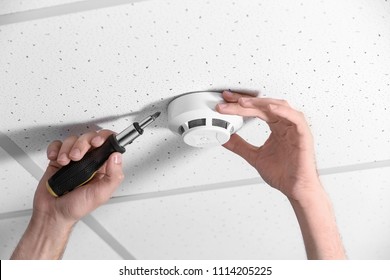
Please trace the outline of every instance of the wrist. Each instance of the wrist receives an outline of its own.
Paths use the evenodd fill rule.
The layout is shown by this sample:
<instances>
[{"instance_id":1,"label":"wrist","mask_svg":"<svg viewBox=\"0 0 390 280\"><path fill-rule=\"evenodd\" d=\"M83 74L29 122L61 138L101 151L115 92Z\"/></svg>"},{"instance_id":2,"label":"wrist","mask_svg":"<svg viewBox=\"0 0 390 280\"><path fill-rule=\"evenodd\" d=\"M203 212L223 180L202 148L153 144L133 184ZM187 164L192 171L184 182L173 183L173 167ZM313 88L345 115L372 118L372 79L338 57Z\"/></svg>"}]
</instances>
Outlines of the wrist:
<instances>
[{"instance_id":1,"label":"wrist","mask_svg":"<svg viewBox=\"0 0 390 280\"><path fill-rule=\"evenodd\" d=\"M14 253L11 258L14 259L61 259L74 225L75 223L63 220L63 219L35 211L32 216L26 231L19 243Z\"/></svg>"},{"instance_id":2,"label":"wrist","mask_svg":"<svg viewBox=\"0 0 390 280\"><path fill-rule=\"evenodd\" d=\"M76 223L76 221L70 220L63 217L59 215L53 215L38 211L34 210L32 215L28 229L30 229L34 232L38 232L44 230L49 234L50 233L57 234L61 236L72 231L72 229Z\"/></svg>"},{"instance_id":3,"label":"wrist","mask_svg":"<svg viewBox=\"0 0 390 280\"><path fill-rule=\"evenodd\" d=\"M306 207L317 200L322 200L328 197L318 177L314 177L310 180L307 180L298 182L291 187L291 191L287 194L286 194L291 204L297 206Z\"/></svg>"},{"instance_id":4,"label":"wrist","mask_svg":"<svg viewBox=\"0 0 390 280\"><path fill-rule=\"evenodd\" d=\"M290 203L295 212L307 213L311 213L319 209L327 209L328 212L330 207L332 208L330 200L327 193L320 184L317 188L308 190L303 194L298 197L293 199L289 198Z\"/></svg>"},{"instance_id":5,"label":"wrist","mask_svg":"<svg viewBox=\"0 0 390 280\"><path fill-rule=\"evenodd\" d=\"M340 235L338 229L332 205L328 195L320 183L316 188L312 188L299 197L299 199L289 199L298 220L304 240L307 256L310 259L342 259L346 258Z\"/></svg>"}]
</instances>

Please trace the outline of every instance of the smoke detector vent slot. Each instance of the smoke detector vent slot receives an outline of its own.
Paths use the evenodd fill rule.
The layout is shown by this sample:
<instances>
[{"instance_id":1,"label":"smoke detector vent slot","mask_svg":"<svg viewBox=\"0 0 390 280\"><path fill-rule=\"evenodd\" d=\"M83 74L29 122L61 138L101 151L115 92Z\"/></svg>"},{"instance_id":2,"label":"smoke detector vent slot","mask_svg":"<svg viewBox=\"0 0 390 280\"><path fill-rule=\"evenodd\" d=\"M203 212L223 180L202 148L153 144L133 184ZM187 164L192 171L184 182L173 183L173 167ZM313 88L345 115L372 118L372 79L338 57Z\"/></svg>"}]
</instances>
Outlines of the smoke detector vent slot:
<instances>
[{"instance_id":1,"label":"smoke detector vent slot","mask_svg":"<svg viewBox=\"0 0 390 280\"><path fill-rule=\"evenodd\" d=\"M215 126L220 127L226 129L227 129L230 124L229 123L229 122L219 119L212 119L212 126Z\"/></svg>"},{"instance_id":2,"label":"smoke detector vent slot","mask_svg":"<svg viewBox=\"0 0 390 280\"><path fill-rule=\"evenodd\" d=\"M182 126L180 126L179 129L179 134L182 135L185 131L184 127Z\"/></svg>"},{"instance_id":3,"label":"smoke detector vent slot","mask_svg":"<svg viewBox=\"0 0 390 280\"><path fill-rule=\"evenodd\" d=\"M188 127L189 129L200 126L205 126L206 124L206 119L204 118L202 119L198 119L189 121L188 123Z\"/></svg>"},{"instance_id":4,"label":"smoke detector vent slot","mask_svg":"<svg viewBox=\"0 0 390 280\"><path fill-rule=\"evenodd\" d=\"M168 124L171 131L181 136L186 144L195 147L208 147L219 146L227 142L230 138L231 134L237 131L243 124L243 117L235 115L224 115L216 111L216 104L224 102L221 92L213 92L193 92L179 96L170 102L168 106Z\"/></svg>"}]
</instances>

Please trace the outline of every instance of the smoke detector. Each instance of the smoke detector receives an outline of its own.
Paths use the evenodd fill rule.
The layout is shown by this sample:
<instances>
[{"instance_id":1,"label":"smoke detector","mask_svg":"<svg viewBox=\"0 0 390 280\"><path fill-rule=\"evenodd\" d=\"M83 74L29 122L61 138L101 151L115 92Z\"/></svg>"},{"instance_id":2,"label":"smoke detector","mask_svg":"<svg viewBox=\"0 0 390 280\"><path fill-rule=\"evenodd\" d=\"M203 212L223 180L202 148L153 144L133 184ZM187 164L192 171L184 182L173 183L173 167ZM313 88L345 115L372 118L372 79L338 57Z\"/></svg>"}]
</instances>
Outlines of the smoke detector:
<instances>
[{"instance_id":1,"label":"smoke detector","mask_svg":"<svg viewBox=\"0 0 390 280\"><path fill-rule=\"evenodd\" d=\"M243 117L235 115L226 115L218 113L215 108L218 103L224 103L221 92L204 91L206 92L197 92L185 94L177 97L168 104L168 121L169 129L175 133L181 135L185 143L191 146L198 147L209 147L222 145L227 142L232 134L242 127L243 123Z\"/></svg>"}]
</instances>

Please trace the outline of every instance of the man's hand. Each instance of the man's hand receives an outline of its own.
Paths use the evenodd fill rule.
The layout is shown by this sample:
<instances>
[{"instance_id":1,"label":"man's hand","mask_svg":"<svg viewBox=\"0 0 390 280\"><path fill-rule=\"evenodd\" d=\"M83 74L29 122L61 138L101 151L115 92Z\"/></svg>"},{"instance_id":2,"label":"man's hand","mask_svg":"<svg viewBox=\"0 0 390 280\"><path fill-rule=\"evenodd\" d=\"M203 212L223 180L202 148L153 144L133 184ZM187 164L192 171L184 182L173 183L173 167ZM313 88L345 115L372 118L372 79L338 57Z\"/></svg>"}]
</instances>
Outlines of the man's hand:
<instances>
[{"instance_id":1,"label":"man's hand","mask_svg":"<svg viewBox=\"0 0 390 280\"><path fill-rule=\"evenodd\" d=\"M262 146L258 147L252 145L248 143L235 133L231 138L224 146L242 157L255 167L261 176L268 184L284 193L289 198L295 200L300 200L306 193L311 191L319 185L318 175L316 170L315 155L312 135L303 114L291 108L287 102L282 100L267 98L256 98L245 95L224 91L223 96L228 103L218 104L216 109L221 113L226 114L234 114L249 117L257 117L265 121L270 127L271 133L268 139Z\"/></svg>"},{"instance_id":2,"label":"man's hand","mask_svg":"<svg viewBox=\"0 0 390 280\"><path fill-rule=\"evenodd\" d=\"M124 177L122 170L122 162L120 153L113 153L102 167L95 175L93 179L86 184L61 197L57 198L53 197L46 189L46 183L49 178L63 166L68 164L71 160L75 161L79 160L91 149L101 146L104 142L113 132L107 130L103 130L99 132L89 132L79 137L71 136L67 138L62 142L58 141L54 141L48 146L47 155L50 161L49 165L38 186L34 200L34 211L50 216L54 216L67 222L74 223L107 201L122 181Z\"/></svg>"},{"instance_id":3,"label":"man's hand","mask_svg":"<svg viewBox=\"0 0 390 280\"><path fill-rule=\"evenodd\" d=\"M46 182L51 176L63 166L69 164L70 160L76 161L79 160L91 149L101 146L104 142L113 132L107 130L103 130L98 132L89 132L79 137L71 136L62 141L54 141L48 146L47 155L50 162L44 174L39 183L34 197L33 208L33 213L28 228L19 243L11 258L16 259L54 259L61 258L73 227L79 220L107 201L122 181L124 177L122 170L122 158L120 153L113 153L104 165L99 170L91 181L67 194L57 198L51 195L46 188Z\"/></svg>"},{"instance_id":4,"label":"man's hand","mask_svg":"<svg viewBox=\"0 0 390 280\"><path fill-rule=\"evenodd\" d=\"M259 148L248 143L235 133L224 146L242 157L255 167L264 180L270 185L285 194L289 199L298 219L306 248L308 259L345 259L345 252L338 231L331 204L329 199L320 182L316 168L313 139L308 126L302 113L291 108L286 101L268 98L256 98L224 91L223 96L227 103L218 104L216 108L218 112L225 114L234 114L249 117L258 117L267 123L271 130L271 134L265 143Z\"/></svg>"}]
</instances>

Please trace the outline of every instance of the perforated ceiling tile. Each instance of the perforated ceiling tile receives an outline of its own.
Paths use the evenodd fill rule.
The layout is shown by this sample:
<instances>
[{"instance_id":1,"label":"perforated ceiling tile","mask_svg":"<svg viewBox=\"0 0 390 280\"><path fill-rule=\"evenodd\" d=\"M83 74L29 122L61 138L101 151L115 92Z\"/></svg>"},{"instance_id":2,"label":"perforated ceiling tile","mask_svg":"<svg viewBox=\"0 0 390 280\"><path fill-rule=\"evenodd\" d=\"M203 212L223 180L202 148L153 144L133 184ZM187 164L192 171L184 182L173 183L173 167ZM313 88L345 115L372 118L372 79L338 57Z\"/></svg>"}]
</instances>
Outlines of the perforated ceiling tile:
<instances>
[{"instance_id":1,"label":"perforated ceiling tile","mask_svg":"<svg viewBox=\"0 0 390 280\"><path fill-rule=\"evenodd\" d=\"M346 250L347 254L350 259L390 259L390 221L390 168L384 168L355 172L323 176L322 181L333 202L335 211L341 234Z\"/></svg>"},{"instance_id":2,"label":"perforated ceiling tile","mask_svg":"<svg viewBox=\"0 0 390 280\"><path fill-rule=\"evenodd\" d=\"M121 259L121 257L106 243L93 231L87 226L83 222L79 222L76 226L72 234L63 257L63 259L73 260L79 260L83 259L88 260L94 260Z\"/></svg>"},{"instance_id":3,"label":"perforated ceiling tile","mask_svg":"<svg viewBox=\"0 0 390 280\"><path fill-rule=\"evenodd\" d=\"M3 0L1 1L0 2L0 15L8 14L18 12L25 11L42 8L58 5L82 1L83 0L36 0L32 1L20 0L12 1L14 0Z\"/></svg>"},{"instance_id":4,"label":"perforated ceiling tile","mask_svg":"<svg viewBox=\"0 0 390 280\"><path fill-rule=\"evenodd\" d=\"M114 251L91 230L83 223L79 222L75 227L72 234L63 257L65 259L121 259L115 251ZM1 235L0 244L0 259L9 259L23 234L27 226L30 219L29 217L18 217L20 218L0 219L0 237Z\"/></svg>"},{"instance_id":5,"label":"perforated ceiling tile","mask_svg":"<svg viewBox=\"0 0 390 280\"><path fill-rule=\"evenodd\" d=\"M168 131L157 130L149 134L146 130L144 135L135 143L127 147L127 152L124 156L124 166L125 180L115 195L120 195L149 192L193 186L235 180L258 177L257 171L244 160L222 147L207 149L200 149L186 146L178 136L173 135ZM250 123L244 130L253 129L257 128L255 123ZM259 138L263 138L260 131L258 133Z\"/></svg>"},{"instance_id":6,"label":"perforated ceiling tile","mask_svg":"<svg viewBox=\"0 0 390 280\"><path fill-rule=\"evenodd\" d=\"M11 157L0 147L0 198L1 196L0 205L0 213L22 210L29 209L32 207L33 196L37 185L37 180L20 165L15 159Z\"/></svg>"},{"instance_id":7,"label":"perforated ceiling tile","mask_svg":"<svg viewBox=\"0 0 390 280\"><path fill-rule=\"evenodd\" d=\"M244 1L230 2L214 0L210 1L145 1L133 4L0 27L0 54L4 62L0 64L1 109L3 116L0 121L3 130L43 168L46 164L45 148L50 141L67 135L101 127L120 131L132 122L158 110L164 110L167 104L174 96L188 91L232 88L237 89L259 90L264 95L286 99L297 108L305 112L314 133L319 168L388 159L390 144L390 131L383 121L390 118L390 96L386 93L390 88L390 54L387 49L390 42L390 4L385 1L370 2L366 1ZM208 150L193 150L183 144L179 138L166 129L166 115L127 150L131 151L125 157L127 181L119 192L125 194L143 191L151 191L246 178L257 176L255 172L241 160L222 149ZM267 126L252 123L239 133L254 143L260 144L267 134Z\"/></svg>"},{"instance_id":8,"label":"perforated ceiling tile","mask_svg":"<svg viewBox=\"0 0 390 280\"><path fill-rule=\"evenodd\" d=\"M288 202L280 193L262 185L256 186L243 186L238 188L167 197L107 205L98 209L93 215L100 223L138 259L305 259L305 253L298 225L292 209Z\"/></svg>"},{"instance_id":9,"label":"perforated ceiling tile","mask_svg":"<svg viewBox=\"0 0 390 280\"><path fill-rule=\"evenodd\" d=\"M0 231L1 235L0 244L0 259L3 260L9 259L23 234L27 226L29 221L29 217L20 217L18 218L4 219L0 219Z\"/></svg>"}]
</instances>

